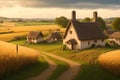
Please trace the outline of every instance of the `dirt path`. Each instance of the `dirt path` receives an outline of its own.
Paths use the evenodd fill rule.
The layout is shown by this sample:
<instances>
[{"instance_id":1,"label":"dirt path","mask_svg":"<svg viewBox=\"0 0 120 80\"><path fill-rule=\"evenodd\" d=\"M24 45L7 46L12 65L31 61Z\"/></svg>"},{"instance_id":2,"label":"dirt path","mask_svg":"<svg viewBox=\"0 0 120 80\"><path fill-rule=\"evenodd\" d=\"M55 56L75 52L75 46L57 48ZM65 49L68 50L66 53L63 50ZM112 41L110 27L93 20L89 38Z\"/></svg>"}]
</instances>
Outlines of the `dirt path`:
<instances>
[{"instance_id":1,"label":"dirt path","mask_svg":"<svg viewBox=\"0 0 120 80\"><path fill-rule=\"evenodd\" d=\"M61 73L61 77L60 75L57 80L74 80L74 79L78 73L80 69L80 64L76 62L70 60L57 56L53 54L48 53L46 52L40 51L40 53L46 55L57 59L65 62L69 64L70 68L62 74ZM36 80L37 80L37 79L36 78ZM41 78L41 80L42 80L42 79Z\"/></svg>"},{"instance_id":2,"label":"dirt path","mask_svg":"<svg viewBox=\"0 0 120 80\"><path fill-rule=\"evenodd\" d=\"M46 58L48 57L44 55L40 55L43 56L46 61L47 61L49 65L48 69L44 71L44 72L39 75L32 77L26 80L47 80L48 78L57 67L57 65L52 61L48 58Z\"/></svg>"}]
</instances>

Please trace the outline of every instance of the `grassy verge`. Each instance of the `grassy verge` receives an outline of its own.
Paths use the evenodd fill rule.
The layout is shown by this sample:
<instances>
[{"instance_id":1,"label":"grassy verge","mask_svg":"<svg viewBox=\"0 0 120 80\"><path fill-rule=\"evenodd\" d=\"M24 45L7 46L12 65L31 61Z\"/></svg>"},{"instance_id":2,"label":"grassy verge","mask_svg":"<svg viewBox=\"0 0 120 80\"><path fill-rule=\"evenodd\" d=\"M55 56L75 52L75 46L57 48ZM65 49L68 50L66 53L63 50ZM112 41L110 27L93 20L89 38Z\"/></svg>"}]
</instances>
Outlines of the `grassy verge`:
<instances>
[{"instance_id":1,"label":"grassy verge","mask_svg":"<svg viewBox=\"0 0 120 80\"><path fill-rule=\"evenodd\" d=\"M30 76L34 76L41 73L43 71L48 68L48 64L44 59L43 57L40 57L37 63L35 63L31 65L26 66L23 68L22 68L18 71L11 73L13 74L9 73L3 77L1 78L0 79L1 80L27 80L25 79L32 77Z\"/></svg>"},{"instance_id":2,"label":"grassy verge","mask_svg":"<svg viewBox=\"0 0 120 80\"><path fill-rule=\"evenodd\" d=\"M33 26L46 25L52 25L56 23L52 22L18 22L17 21L16 26Z\"/></svg>"},{"instance_id":3,"label":"grassy verge","mask_svg":"<svg viewBox=\"0 0 120 80\"><path fill-rule=\"evenodd\" d=\"M68 64L64 62L51 57L48 57L57 64L57 68L53 73L48 79L49 80L55 80L64 72L69 68L69 65Z\"/></svg>"}]
</instances>

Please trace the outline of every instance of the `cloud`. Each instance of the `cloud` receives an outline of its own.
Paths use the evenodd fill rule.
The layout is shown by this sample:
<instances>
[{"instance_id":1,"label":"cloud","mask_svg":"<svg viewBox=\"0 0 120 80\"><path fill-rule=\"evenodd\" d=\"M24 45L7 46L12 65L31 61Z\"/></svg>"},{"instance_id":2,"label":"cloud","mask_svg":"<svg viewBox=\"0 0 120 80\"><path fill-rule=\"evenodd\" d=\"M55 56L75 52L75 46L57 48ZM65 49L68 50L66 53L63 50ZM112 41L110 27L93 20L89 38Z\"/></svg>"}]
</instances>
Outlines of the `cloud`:
<instances>
[{"instance_id":1,"label":"cloud","mask_svg":"<svg viewBox=\"0 0 120 80\"><path fill-rule=\"evenodd\" d=\"M0 1L0 5L3 5L1 6L0 7L5 6L9 6L18 5L26 7L30 7L45 8L74 8L81 9L85 8L90 9L105 8L110 9L120 9L120 0L3 0L5 1Z\"/></svg>"}]
</instances>

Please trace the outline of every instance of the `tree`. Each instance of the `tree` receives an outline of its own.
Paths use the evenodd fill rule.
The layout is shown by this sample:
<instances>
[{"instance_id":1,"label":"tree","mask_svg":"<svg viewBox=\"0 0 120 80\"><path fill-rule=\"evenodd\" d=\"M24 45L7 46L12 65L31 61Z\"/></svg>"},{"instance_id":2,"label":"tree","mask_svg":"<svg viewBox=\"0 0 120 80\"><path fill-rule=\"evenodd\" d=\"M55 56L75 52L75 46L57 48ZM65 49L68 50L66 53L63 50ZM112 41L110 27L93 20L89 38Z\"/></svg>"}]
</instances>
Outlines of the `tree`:
<instances>
[{"instance_id":1,"label":"tree","mask_svg":"<svg viewBox=\"0 0 120 80\"><path fill-rule=\"evenodd\" d=\"M100 26L102 30L106 30L107 29L105 21L100 17L98 17L97 20L100 25Z\"/></svg>"},{"instance_id":2,"label":"tree","mask_svg":"<svg viewBox=\"0 0 120 80\"><path fill-rule=\"evenodd\" d=\"M116 18L112 23L112 28L115 30L119 30L120 32L120 17Z\"/></svg>"},{"instance_id":3,"label":"tree","mask_svg":"<svg viewBox=\"0 0 120 80\"><path fill-rule=\"evenodd\" d=\"M55 19L55 23L56 23L62 27L64 28L67 27L68 22L69 20L65 17L61 16L61 17Z\"/></svg>"},{"instance_id":4,"label":"tree","mask_svg":"<svg viewBox=\"0 0 120 80\"><path fill-rule=\"evenodd\" d=\"M3 20L0 20L0 23L3 23Z\"/></svg>"},{"instance_id":5,"label":"tree","mask_svg":"<svg viewBox=\"0 0 120 80\"><path fill-rule=\"evenodd\" d=\"M86 17L86 18L81 21L83 22L90 22L92 20L88 17Z\"/></svg>"}]
</instances>

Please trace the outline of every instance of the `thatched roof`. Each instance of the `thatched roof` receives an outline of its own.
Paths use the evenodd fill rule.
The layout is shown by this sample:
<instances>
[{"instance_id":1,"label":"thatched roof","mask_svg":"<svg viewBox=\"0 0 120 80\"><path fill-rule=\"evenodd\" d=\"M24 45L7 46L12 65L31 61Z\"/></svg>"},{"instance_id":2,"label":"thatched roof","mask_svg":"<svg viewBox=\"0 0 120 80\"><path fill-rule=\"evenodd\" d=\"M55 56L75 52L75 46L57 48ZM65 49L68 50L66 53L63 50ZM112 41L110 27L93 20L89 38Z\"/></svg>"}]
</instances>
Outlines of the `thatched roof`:
<instances>
[{"instance_id":1,"label":"thatched roof","mask_svg":"<svg viewBox=\"0 0 120 80\"><path fill-rule=\"evenodd\" d=\"M100 28L99 24L96 22L92 22L82 23L76 20L71 20L68 25L67 28L67 29L63 38L64 38L64 40L67 35L68 31L70 27L70 25L74 25L73 26L76 32L79 39L80 40L93 40L102 39L106 39L107 37L102 31Z\"/></svg>"},{"instance_id":2,"label":"thatched roof","mask_svg":"<svg viewBox=\"0 0 120 80\"><path fill-rule=\"evenodd\" d=\"M108 36L109 36L115 32L116 31L110 30L105 30L104 33Z\"/></svg>"},{"instance_id":3,"label":"thatched roof","mask_svg":"<svg viewBox=\"0 0 120 80\"><path fill-rule=\"evenodd\" d=\"M120 39L120 32L115 32L109 37L112 38Z\"/></svg>"},{"instance_id":4,"label":"thatched roof","mask_svg":"<svg viewBox=\"0 0 120 80\"><path fill-rule=\"evenodd\" d=\"M59 32L54 32L50 34L49 37L49 38L53 38L62 39L62 37Z\"/></svg>"},{"instance_id":5,"label":"thatched roof","mask_svg":"<svg viewBox=\"0 0 120 80\"><path fill-rule=\"evenodd\" d=\"M44 35L40 32L34 31L32 31L28 33L27 38L30 39L36 39L41 36L42 38L43 36Z\"/></svg>"},{"instance_id":6,"label":"thatched roof","mask_svg":"<svg viewBox=\"0 0 120 80\"><path fill-rule=\"evenodd\" d=\"M77 43L77 41L75 39L71 39L66 42L74 45L78 44Z\"/></svg>"}]
</instances>

